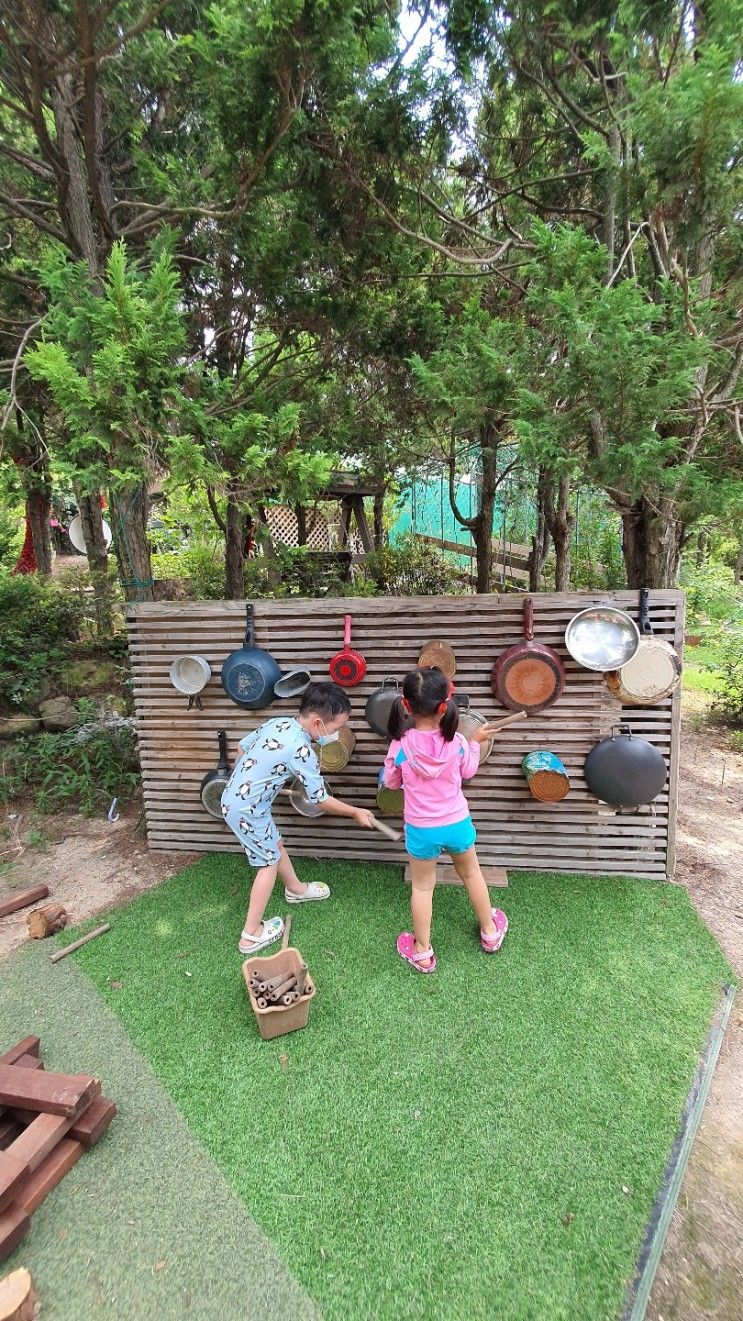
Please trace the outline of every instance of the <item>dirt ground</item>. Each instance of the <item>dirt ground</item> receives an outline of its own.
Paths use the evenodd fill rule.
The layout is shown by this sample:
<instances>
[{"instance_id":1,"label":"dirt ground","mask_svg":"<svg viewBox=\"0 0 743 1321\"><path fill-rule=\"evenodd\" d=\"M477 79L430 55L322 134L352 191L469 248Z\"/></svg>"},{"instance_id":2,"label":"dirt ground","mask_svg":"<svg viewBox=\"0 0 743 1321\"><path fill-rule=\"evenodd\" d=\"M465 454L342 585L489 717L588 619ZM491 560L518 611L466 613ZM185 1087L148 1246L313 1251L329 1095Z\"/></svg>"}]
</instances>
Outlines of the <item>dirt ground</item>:
<instances>
[{"instance_id":1,"label":"dirt ground","mask_svg":"<svg viewBox=\"0 0 743 1321\"><path fill-rule=\"evenodd\" d=\"M648 1321L742 1321L743 1306L743 997L739 992L647 1313ZM10 838L0 838L0 864L13 863L0 877L0 900L32 885L48 882L53 899L68 910L71 924L127 902L196 858L197 854L148 852L139 808L124 814L116 824L103 820L87 821L72 814L32 821L29 810L18 807L0 818ZM704 721L705 698L693 693L686 696L681 760L677 882L687 888L697 909L723 948L737 976L743 980L743 757L731 751L727 735ZM26 940L25 911L0 920L0 958ZM41 848L22 843L31 828L42 832Z\"/></svg>"}]
</instances>

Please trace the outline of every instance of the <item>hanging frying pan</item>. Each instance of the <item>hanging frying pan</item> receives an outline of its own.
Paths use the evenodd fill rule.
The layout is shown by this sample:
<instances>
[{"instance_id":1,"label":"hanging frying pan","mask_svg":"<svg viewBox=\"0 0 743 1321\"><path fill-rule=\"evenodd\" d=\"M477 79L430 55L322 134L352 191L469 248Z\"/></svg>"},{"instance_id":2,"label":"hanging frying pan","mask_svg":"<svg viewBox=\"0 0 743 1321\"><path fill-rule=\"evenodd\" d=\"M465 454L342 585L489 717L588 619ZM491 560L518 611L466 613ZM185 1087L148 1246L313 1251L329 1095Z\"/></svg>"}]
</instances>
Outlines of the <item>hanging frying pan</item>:
<instances>
[{"instance_id":1,"label":"hanging frying pan","mask_svg":"<svg viewBox=\"0 0 743 1321\"><path fill-rule=\"evenodd\" d=\"M528 598L524 601L523 622L524 640L510 647L497 658L491 672L491 686L494 696L506 707L513 710L540 711L555 702L564 690L565 674L562 662L556 652L547 645L534 641L533 602Z\"/></svg>"},{"instance_id":2,"label":"hanging frying pan","mask_svg":"<svg viewBox=\"0 0 743 1321\"><path fill-rule=\"evenodd\" d=\"M610 690L624 705L643 706L652 705L671 695L679 683L682 669L680 658L670 643L654 635L649 616L649 591L644 587L640 590L639 611L639 623L640 639L638 648L633 657L619 669L607 673L605 679Z\"/></svg>"},{"instance_id":3,"label":"hanging frying pan","mask_svg":"<svg viewBox=\"0 0 743 1321\"><path fill-rule=\"evenodd\" d=\"M435 640L425 643L418 656L418 666L422 668L431 667L437 667L445 674L447 678L452 679L456 673L456 658L452 647L446 642Z\"/></svg>"},{"instance_id":4,"label":"hanging frying pan","mask_svg":"<svg viewBox=\"0 0 743 1321\"><path fill-rule=\"evenodd\" d=\"M619 669L629 662L636 653L640 639L639 631L633 619L624 611L610 605L598 605L581 610L568 623L565 634L565 645L571 656L584 668L597 672L605 672Z\"/></svg>"},{"instance_id":5,"label":"hanging frying pan","mask_svg":"<svg viewBox=\"0 0 743 1321\"><path fill-rule=\"evenodd\" d=\"M300 814L307 817L316 818L324 814L319 804L311 802L307 797L303 786L300 781L294 780L291 786L287 791L293 808ZM402 837L400 833L373 818L374 828L396 842L400 841Z\"/></svg>"},{"instance_id":6,"label":"hanging frying pan","mask_svg":"<svg viewBox=\"0 0 743 1321\"><path fill-rule=\"evenodd\" d=\"M222 686L229 698L238 705L247 709L261 709L270 705L275 697L284 698L298 696L309 686L311 679L310 671L303 667L284 673L270 653L255 646L254 637L254 608L251 603L247 607L247 625L243 647L231 653L223 663L221 674Z\"/></svg>"},{"instance_id":7,"label":"hanging frying pan","mask_svg":"<svg viewBox=\"0 0 743 1321\"><path fill-rule=\"evenodd\" d=\"M188 710L196 705L199 709L203 709L200 695L207 685L211 677L211 668L205 658L199 655L193 654L179 656L172 662L169 673L171 683L178 692L188 696Z\"/></svg>"},{"instance_id":8,"label":"hanging frying pan","mask_svg":"<svg viewBox=\"0 0 743 1321\"><path fill-rule=\"evenodd\" d=\"M373 691L367 700L365 708L365 717L372 730L381 737L386 738L388 722L392 706L401 693L399 682L394 678L385 678L381 686Z\"/></svg>"},{"instance_id":9,"label":"hanging frying pan","mask_svg":"<svg viewBox=\"0 0 743 1321\"><path fill-rule=\"evenodd\" d=\"M220 730L217 735L219 751L219 757L217 768L209 772L203 777L200 788L200 795L203 806L211 816L222 820L221 800L223 792L230 778L231 770L229 765L226 734L225 730Z\"/></svg>"},{"instance_id":10,"label":"hanging frying pan","mask_svg":"<svg viewBox=\"0 0 743 1321\"><path fill-rule=\"evenodd\" d=\"M344 642L343 649L332 658L329 664L329 671L332 680L343 687L353 687L362 681L366 673L366 661L362 655L351 648L351 637L352 615L346 614L344 620Z\"/></svg>"},{"instance_id":11,"label":"hanging frying pan","mask_svg":"<svg viewBox=\"0 0 743 1321\"><path fill-rule=\"evenodd\" d=\"M587 755L584 766L584 777L589 790L600 800L613 806L634 808L652 802L664 787L667 776L666 763L660 751L648 741L632 734L629 725L614 725L610 736L595 745Z\"/></svg>"}]
</instances>

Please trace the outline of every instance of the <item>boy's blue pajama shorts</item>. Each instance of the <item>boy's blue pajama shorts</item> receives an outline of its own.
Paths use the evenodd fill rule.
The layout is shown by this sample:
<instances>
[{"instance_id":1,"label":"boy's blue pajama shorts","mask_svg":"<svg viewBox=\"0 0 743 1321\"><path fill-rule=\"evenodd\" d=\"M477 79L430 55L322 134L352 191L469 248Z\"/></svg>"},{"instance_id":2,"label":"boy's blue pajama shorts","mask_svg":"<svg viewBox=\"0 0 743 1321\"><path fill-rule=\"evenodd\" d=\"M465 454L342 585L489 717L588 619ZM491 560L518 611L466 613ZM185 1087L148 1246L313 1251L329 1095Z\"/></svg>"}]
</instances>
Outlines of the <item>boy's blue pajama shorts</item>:
<instances>
[{"instance_id":1,"label":"boy's blue pajama shorts","mask_svg":"<svg viewBox=\"0 0 743 1321\"><path fill-rule=\"evenodd\" d=\"M469 814L464 820L450 825L433 827L420 827L405 824L405 835L406 849L412 857L422 860L436 859L444 852L455 854L464 853L476 843L477 834L471 818Z\"/></svg>"}]
</instances>

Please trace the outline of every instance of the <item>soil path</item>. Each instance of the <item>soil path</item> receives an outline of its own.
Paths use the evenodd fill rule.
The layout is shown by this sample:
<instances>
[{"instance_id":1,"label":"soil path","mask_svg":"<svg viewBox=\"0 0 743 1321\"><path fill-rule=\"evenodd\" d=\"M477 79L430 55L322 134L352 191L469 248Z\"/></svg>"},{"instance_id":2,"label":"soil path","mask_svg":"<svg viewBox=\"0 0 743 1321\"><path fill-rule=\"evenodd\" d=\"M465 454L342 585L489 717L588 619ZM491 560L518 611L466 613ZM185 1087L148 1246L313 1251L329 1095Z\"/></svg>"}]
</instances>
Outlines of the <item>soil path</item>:
<instances>
[{"instance_id":1,"label":"soil path","mask_svg":"<svg viewBox=\"0 0 743 1321\"><path fill-rule=\"evenodd\" d=\"M647 1312L648 1321L742 1321L743 1284L743 997L738 994L713 1084ZM686 698L681 760L677 882L688 889L696 908L723 948L737 976L743 981L743 757L731 751L727 734L704 722L705 699L690 693ZM42 819L47 844L43 851L14 844L31 826L30 813L16 806L16 817L6 812L0 818L11 838L0 841L0 862L16 860L0 881L0 900L34 884L48 882L54 900L66 906L72 924L127 902L195 859L198 854L149 852L137 808L115 822L87 821L73 814ZM26 910L0 922L0 958L26 942Z\"/></svg>"}]
</instances>

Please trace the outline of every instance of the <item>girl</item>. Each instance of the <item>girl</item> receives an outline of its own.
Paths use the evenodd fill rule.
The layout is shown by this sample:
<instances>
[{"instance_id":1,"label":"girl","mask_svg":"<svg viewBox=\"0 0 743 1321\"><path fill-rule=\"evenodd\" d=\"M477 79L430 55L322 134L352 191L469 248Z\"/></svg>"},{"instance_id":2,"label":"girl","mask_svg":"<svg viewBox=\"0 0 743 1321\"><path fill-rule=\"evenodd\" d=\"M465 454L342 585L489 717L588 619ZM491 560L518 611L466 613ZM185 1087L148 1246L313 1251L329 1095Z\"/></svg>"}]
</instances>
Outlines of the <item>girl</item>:
<instances>
[{"instance_id":1,"label":"girl","mask_svg":"<svg viewBox=\"0 0 743 1321\"><path fill-rule=\"evenodd\" d=\"M494 732L486 725L479 729L469 743L457 732L458 709L451 697L449 681L440 669L432 667L410 671L404 679L401 697L396 700L389 717L388 732L392 740L386 759L383 776L386 787L404 790L405 835L411 874L411 905L414 933L402 932L397 941L398 953L418 971L431 974L436 968L436 958L429 942L437 861L443 850L449 853L480 923L480 945L489 954L501 948L509 924L503 910L491 908L489 893L474 848L476 833L462 789L462 781L473 777L479 765L481 746Z\"/></svg>"}]
</instances>

